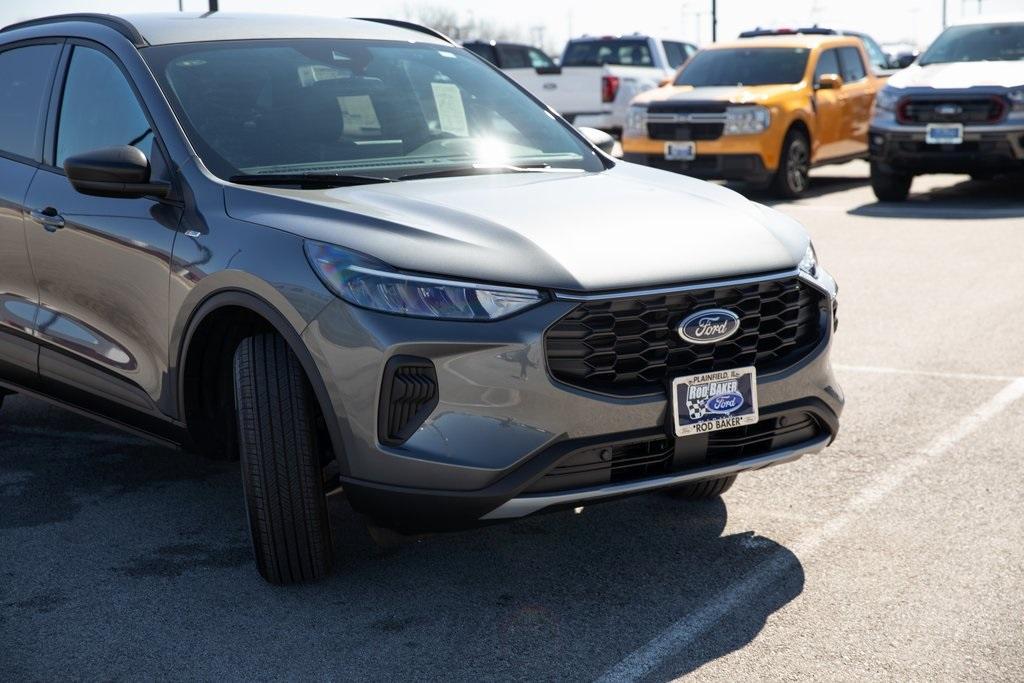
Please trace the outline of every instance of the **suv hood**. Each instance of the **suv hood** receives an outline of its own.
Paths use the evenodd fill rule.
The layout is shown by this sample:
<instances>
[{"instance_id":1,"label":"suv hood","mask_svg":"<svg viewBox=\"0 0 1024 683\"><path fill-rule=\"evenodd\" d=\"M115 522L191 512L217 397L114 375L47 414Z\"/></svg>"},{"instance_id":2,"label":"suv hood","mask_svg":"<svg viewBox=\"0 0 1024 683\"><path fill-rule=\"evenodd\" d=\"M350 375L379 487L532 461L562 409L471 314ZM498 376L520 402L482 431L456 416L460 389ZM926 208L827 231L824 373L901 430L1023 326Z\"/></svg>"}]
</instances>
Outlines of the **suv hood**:
<instances>
[{"instance_id":1,"label":"suv hood","mask_svg":"<svg viewBox=\"0 0 1024 683\"><path fill-rule=\"evenodd\" d=\"M677 283L790 269L799 264L809 240L799 223L722 187L662 171L621 162L601 173L543 173L501 174L408 181L322 190L303 190L224 186L227 214L241 220L262 224L368 254L400 269L484 281L570 291L595 291Z\"/></svg>"},{"instance_id":2,"label":"suv hood","mask_svg":"<svg viewBox=\"0 0 1024 683\"><path fill-rule=\"evenodd\" d=\"M655 102L724 102L741 104L750 103L760 103L798 91L803 87L799 84L790 84L786 85L736 86L720 86L695 88L691 86L668 86L646 91L633 100L633 104L649 104Z\"/></svg>"},{"instance_id":3,"label":"suv hood","mask_svg":"<svg viewBox=\"0 0 1024 683\"><path fill-rule=\"evenodd\" d=\"M1024 86L1024 61L985 61L983 62L958 62L929 64L923 66L915 64L891 76L888 81L888 85L895 88L967 89L974 87L994 87L1009 88Z\"/></svg>"}]
</instances>

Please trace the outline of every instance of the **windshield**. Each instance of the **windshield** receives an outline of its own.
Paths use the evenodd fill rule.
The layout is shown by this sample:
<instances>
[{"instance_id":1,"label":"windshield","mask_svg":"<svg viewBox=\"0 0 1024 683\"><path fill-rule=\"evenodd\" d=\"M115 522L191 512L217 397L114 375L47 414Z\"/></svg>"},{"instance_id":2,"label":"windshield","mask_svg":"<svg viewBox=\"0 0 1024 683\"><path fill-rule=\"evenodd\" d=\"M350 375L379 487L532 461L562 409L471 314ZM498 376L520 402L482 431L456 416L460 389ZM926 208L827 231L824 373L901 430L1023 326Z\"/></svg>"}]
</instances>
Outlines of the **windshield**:
<instances>
[{"instance_id":1,"label":"windshield","mask_svg":"<svg viewBox=\"0 0 1024 683\"><path fill-rule=\"evenodd\" d=\"M936 63L982 61L1015 61L1024 59L1024 24L987 24L983 25L969 25L952 27L943 32L921 58L919 64L924 65Z\"/></svg>"},{"instance_id":2,"label":"windshield","mask_svg":"<svg viewBox=\"0 0 1024 683\"><path fill-rule=\"evenodd\" d=\"M315 174L337 173L395 177L476 165L547 167L596 171L605 168L597 154L568 128L492 68L460 48L403 42L305 39L186 44L146 48L143 52L206 167L221 178L260 174Z\"/></svg>"},{"instance_id":3,"label":"windshield","mask_svg":"<svg viewBox=\"0 0 1024 683\"><path fill-rule=\"evenodd\" d=\"M692 57L676 78L675 85L687 85L695 87L784 84L798 83L803 79L810 50L803 48L730 48L701 51Z\"/></svg>"},{"instance_id":4,"label":"windshield","mask_svg":"<svg viewBox=\"0 0 1024 683\"><path fill-rule=\"evenodd\" d=\"M594 40L574 41L569 43L562 58L562 66L597 66L608 65L653 66L653 61L647 39L607 39L605 40Z\"/></svg>"}]
</instances>

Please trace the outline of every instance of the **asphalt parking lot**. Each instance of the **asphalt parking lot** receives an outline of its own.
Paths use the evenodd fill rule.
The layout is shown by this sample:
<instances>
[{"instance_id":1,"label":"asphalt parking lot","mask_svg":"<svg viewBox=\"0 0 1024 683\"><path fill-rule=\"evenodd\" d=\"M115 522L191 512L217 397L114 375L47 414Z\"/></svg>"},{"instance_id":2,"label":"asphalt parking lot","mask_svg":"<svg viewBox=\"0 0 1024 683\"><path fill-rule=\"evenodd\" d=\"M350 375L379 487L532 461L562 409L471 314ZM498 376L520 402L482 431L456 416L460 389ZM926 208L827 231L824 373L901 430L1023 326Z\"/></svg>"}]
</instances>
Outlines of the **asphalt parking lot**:
<instances>
[{"instance_id":1,"label":"asphalt parking lot","mask_svg":"<svg viewBox=\"0 0 1024 683\"><path fill-rule=\"evenodd\" d=\"M0 680L111 679L243 679L664 680L688 674L706 680L774 679L1021 680L1024 674L1024 418L1024 198L1020 179L976 183L958 175L917 179L911 201L900 205L876 204L867 182L865 163L818 170L810 197L776 206L805 223L814 237L820 259L840 281L839 333L833 358L848 398L840 436L829 450L800 462L743 476L721 501L688 505L658 496L640 497L458 534L435 536L381 551L342 500L331 510L342 561L328 581L284 590L264 584L251 566L237 467L173 452L32 400L11 396L0 413Z\"/></svg>"}]
</instances>

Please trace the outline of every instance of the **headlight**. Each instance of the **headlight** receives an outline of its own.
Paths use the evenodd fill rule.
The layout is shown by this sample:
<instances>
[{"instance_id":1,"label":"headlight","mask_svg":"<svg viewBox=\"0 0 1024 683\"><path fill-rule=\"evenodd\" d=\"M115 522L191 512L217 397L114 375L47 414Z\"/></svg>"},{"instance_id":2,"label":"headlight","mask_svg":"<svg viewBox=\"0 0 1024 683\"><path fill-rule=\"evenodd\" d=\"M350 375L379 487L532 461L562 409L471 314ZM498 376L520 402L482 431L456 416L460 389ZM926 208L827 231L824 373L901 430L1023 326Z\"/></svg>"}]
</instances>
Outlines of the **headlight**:
<instances>
[{"instance_id":1,"label":"headlight","mask_svg":"<svg viewBox=\"0 0 1024 683\"><path fill-rule=\"evenodd\" d=\"M315 270L331 290L344 300L357 306L388 313L427 318L470 321L498 320L540 303L544 297L536 290L467 283L400 272L375 259L328 244L307 241L305 247L307 256Z\"/></svg>"},{"instance_id":2,"label":"headlight","mask_svg":"<svg viewBox=\"0 0 1024 683\"><path fill-rule=\"evenodd\" d=\"M818 264L816 255L813 244L809 243L805 253L798 267L802 271L813 277L817 277Z\"/></svg>"},{"instance_id":3,"label":"headlight","mask_svg":"<svg viewBox=\"0 0 1024 683\"><path fill-rule=\"evenodd\" d=\"M1009 100L1013 111L1024 111L1024 87L1009 91L1006 96Z\"/></svg>"},{"instance_id":4,"label":"headlight","mask_svg":"<svg viewBox=\"0 0 1024 683\"><path fill-rule=\"evenodd\" d=\"M767 107L757 105L753 106L731 106L726 108L726 119L724 132L726 135L753 134L762 132L768 128L771 122L771 112Z\"/></svg>"},{"instance_id":5,"label":"headlight","mask_svg":"<svg viewBox=\"0 0 1024 683\"><path fill-rule=\"evenodd\" d=\"M876 94L875 102L875 106L878 111L885 111L890 112L895 111L898 102L901 96L899 92L889 87L885 87Z\"/></svg>"},{"instance_id":6,"label":"headlight","mask_svg":"<svg viewBox=\"0 0 1024 683\"><path fill-rule=\"evenodd\" d=\"M646 135L646 124L647 106L631 105L627 111L623 132L623 137L642 137Z\"/></svg>"}]
</instances>

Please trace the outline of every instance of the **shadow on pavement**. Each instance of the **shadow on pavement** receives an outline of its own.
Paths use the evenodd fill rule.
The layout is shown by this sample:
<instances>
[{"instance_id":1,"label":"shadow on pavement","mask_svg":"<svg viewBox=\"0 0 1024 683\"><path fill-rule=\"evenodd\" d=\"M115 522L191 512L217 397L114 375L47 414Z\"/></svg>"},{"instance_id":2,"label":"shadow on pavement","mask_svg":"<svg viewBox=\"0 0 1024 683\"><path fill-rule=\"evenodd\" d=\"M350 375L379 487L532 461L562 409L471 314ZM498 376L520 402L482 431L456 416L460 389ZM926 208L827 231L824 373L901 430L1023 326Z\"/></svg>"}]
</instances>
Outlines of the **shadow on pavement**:
<instances>
[{"instance_id":1,"label":"shadow on pavement","mask_svg":"<svg viewBox=\"0 0 1024 683\"><path fill-rule=\"evenodd\" d=\"M862 177L818 175L812 175L810 185L807 190L797 201L816 198L865 186L870 181L866 174ZM739 183L727 183L727 187L735 190L755 201L769 206L781 203L789 203L795 200L780 198L769 189L753 187Z\"/></svg>"},{"instance_id":2,"label":"shadow on pavement","mask_svg":"<svg viewBox=\"0 0 1024 683\"><path fill-rule=\"evenodd\" d=\"M276 589L262 582L251 565L236 463L213 463L142 442L56 409L16 397L5 406L0 423L0 635L0 679L102 678L241 679L295 678L385 680L421 678L591 680L682 618L723 596L756 567L783 554L785 570L775 585L723 618L671 659L674 672L683 673L744 646L760 632L769 616L802 592L805 577L799 560L784 546L749 532L722 536L728 514L724 502L682 503L656 494L573 511L559 512L463 533L433 536L385 552L373 545L362 523L343 500L331 505L339 559L335 574L323 583Z\"/></svg>"},{"instance_id":3,"label":"shadow on pavement","mask_svg":"<svg viewBox=\"0 0 1024 683\"><path fill-rule=\"evenodd\" d=\"M931 189L926 192L913 193L906 202L876 202L856 207L848 212L853 215L888 218L904 218L985 219L1024 217L1024 175L1010 176L1000 176L990 180L971 180L959 176L954 184Z\"/></svg>"}]
</instances>

